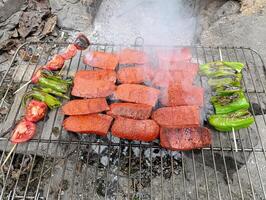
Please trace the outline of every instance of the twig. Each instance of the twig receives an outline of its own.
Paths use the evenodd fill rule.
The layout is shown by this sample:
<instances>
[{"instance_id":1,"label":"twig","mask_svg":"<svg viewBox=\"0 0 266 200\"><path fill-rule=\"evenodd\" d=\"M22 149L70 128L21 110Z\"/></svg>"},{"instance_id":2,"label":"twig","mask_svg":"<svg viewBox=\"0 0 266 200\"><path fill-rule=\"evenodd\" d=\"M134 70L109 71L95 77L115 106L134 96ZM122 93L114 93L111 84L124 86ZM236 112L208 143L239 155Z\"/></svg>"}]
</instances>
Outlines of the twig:
<instances>
[{"instance_id":1,"label":"twig","mask_svg":"<svg viewBox=\"0 0 266 200\"><path fill-rule=\"evenodd\" d=\"M17 93L29 84L31 83L31 80L30 80L27 82L14 92L13 94L16 94Z\"/></svg>"},{"instance_id":2,"label":"twig","mask_svg":"<svg viewBox=\"0 0 266 200\"><path fill-rule=\"evenodd\" d=\"M15 144L10 151L4 161L1 166L1 168L2 170L5 164L8 160L10 156L11 156L15 149L17 145L18 144Z\"/></svg>"}]
</instances>

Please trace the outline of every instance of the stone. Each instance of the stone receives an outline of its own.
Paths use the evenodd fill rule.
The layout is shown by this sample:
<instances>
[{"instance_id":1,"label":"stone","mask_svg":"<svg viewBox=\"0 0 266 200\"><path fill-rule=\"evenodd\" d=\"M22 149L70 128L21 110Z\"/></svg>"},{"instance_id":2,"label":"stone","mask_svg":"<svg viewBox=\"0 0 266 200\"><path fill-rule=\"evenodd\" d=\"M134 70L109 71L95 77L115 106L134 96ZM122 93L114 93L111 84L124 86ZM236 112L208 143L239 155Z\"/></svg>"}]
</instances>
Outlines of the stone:
<instances>
[{"instance_id":1,"label":"stone","mask_svg":"<svg viewBox=\"0 0 266 200\"><path fill-rule=\"evenodd\" d=\"M17 12L22 8L26 1L27 0L6 0L8 1L4 1L0 6L0 22L4 22L7 19L12 15Z\"/></svg>"},{"instance_id":2,"label":"stone","mask_svg":"<svg viewBox=\"0 0 266 200\"><path fill-rule=\"evenodd\" d=\"M240 10L240 4L238 2L234 1L228 1L222 5L216 12L214 16L214 19L213 20L215 21L221 18L222 17L223 17L235 14L239 12Z\"/></svg>"},{"instance_id":3,"label":"stone","mask_svg":"<svg viewBox=\"0 0 266 200\"><path fill-rule=\"evenodd\" d=\"M95 16L100 5L102 0L92 0L88 1L88 0L84 1L74 0L61 0L57 1L53 0L49 0L52 12L53 13L58 16L58 26L64 29L69 30L85 31L92 23Z\"/></svg>"}]
</instances>

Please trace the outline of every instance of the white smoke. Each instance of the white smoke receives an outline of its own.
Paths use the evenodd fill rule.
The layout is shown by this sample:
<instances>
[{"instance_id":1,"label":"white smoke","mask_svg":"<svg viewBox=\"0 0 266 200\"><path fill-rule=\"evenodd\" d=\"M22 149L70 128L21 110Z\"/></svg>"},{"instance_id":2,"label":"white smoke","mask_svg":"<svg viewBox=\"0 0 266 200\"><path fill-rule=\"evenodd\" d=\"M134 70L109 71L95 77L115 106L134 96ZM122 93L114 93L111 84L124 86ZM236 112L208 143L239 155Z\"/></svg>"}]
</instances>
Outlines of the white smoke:
<instances>
[{"instance_id":1,"label":"white smoke","mask_svg":"<svg viewBox=\"0 0 266 200\"><path fill-rule=\"evenodd\" d=\"M89 35L92 41L121 44L132 44L137 36L139 36L145 39L145 44L150 44L173 45L180 44L187 45L191 44L194 36L196 23L196 19L193 15L193 5L189 7L190 1L178 0L104 0L94 22L94 30L90 31Z\"/></svg>"}]
</instances>

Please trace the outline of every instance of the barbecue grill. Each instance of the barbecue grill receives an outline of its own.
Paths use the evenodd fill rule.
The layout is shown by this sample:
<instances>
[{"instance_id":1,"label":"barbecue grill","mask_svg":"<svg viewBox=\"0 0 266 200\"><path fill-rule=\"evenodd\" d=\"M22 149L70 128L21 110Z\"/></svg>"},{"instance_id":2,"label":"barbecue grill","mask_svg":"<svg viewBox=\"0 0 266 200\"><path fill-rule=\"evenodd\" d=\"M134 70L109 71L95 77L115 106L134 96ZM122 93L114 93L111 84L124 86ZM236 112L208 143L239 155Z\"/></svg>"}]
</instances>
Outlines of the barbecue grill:
<instances>
[{"instance_id":1,"label":"barbecue grill","mask_svg":"<svg viewBox=\"0 0 266 200\"><path fill-rule=\"evenodd\" d=\"M245 93L251 104L251 112L257 121L250 127L236 132L237 149L235 149L232 133L220 133L213 131L213 142L212 146L198 150L183 152L173 152L160 148L158 142L147 143L122 140L109 135L107 139L92 135L78 135L66 132L62 127L63 115L59 109L50 112L44 121L38 123L38 130L36 136L29 142L16 146L13 153L1 169L0 188L1 188L0 199L141 199L266 199L265 187L266 179L265 173L266 157L264 146L266 127L264 103L266 99L265 88L265 66L261 57L257 52L249 48L239 47L215 47L187 46L193 52L193 62L203 63L220 60L222 55L223 60L245 62L245 67L243 71L243 82ZM18 48L7 70L0 74L1 98L0 104L1 112L0 140L1 152L0 164L2 163L13 146L10 142L10 130L24 113L21 104L23 94L30 89L29 85L15 95L12 94L18 87L29 81L35 69L46 62L54 55L67 47L68 43L53 43L32 42L24 44ZM73 59L66 63L62 71L63 76L73 76L77 70L86 69L94 70L83 64L82 59L85 52L81 51ZM196 84L201 85L206 89L205 99L206 103L202 113L203 124L207 127L206 120L207 116L212 112L212 108L208 102L210 95L205 78L197 77ZM183 48L183 46L165 46L143 45L143 41L139 39L132 45L128 47L143 50L152 56L156 49ZM124 45L92 44L87 51L95 50L107 52L114 52L126 47Z\"/></svg>"}]
</instances>

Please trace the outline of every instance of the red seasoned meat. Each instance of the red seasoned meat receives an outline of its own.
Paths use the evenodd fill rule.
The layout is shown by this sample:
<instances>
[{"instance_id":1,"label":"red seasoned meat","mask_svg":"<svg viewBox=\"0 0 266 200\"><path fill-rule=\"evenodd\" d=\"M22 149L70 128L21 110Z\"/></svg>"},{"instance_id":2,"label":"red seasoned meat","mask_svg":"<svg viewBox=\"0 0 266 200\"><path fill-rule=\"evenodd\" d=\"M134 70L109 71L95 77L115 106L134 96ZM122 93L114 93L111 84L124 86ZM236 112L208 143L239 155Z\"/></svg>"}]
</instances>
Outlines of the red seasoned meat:
<instances>
[{"instance_id":1,"label":"red seasoned meat","mask_svg":"<svg viewBox=\"0 0 266 200\"><path fill-rule=\"evenodd\" d=\"M64 114L67 115L82 115L94 113L98 113L104 111L109 110L109 107L107 103L105 98L97 98L95 99L80 99L72 100L66 103L62 108Z\"/></svg>"},{"instance_id":2,"label":"red seasoned meat","mask_svg":"<svg viewBox=\"0 0 266 200\"><path fill-rule=\"evenodd\" d=\"M116 87L114 83L109 81L101 80L90 80L82 78L76 78L74 82L74 86L71 93L74 96L88 98L97 98L110 96L115 90Z\"/></svg>"},{"instance_id":3,"label":"red seasoned meat","mask_svg":"<svg viewBox=\"0 0 266 200\"><path fill-rule=\"evenodd\" d=\"M131 140L135 140L147 142L152 141L157 138L158 138L159 132L159 126L152 120L137 120L118 117L115 121L113 125L111 130L113 135L120 138Z\"/></svg>"},{"instance_id":4,"label":"red seasoned meat","mask_svg":"<svg viewBox=\"0 0 266 200\"><path fill-rule=\"evenodd\" d=\"M88 115L81 115L71 116L65 119L63 125L66 130L79 133L90 133L99 135L104 136L106 136L110 126L113 119L112 117L107 115L101 114L92 114Z\"/></svg>"},{"instance_id":5,"label":"red seasoned meat","mask_svg":"<svg viewBox=\"0 0 266 200\"><path fill-rule=\"evenodd\" d=\"M119 54L119 64L145 64L149 62L148 56L142 51L135 50L131 49L123 49Z\"/></svg>"},{"instance_id":6,"label":"red seasoned meat","mask_svg":"<svg viewBox=\"0 0 266 200\"><path fill-rule=\"evenodd\" d=\"M190 61L192 57L191 52L189 48L184 48L180 49L173 49L157 50L157 55L159 63L160 66L178 62L188 62Z\"/></svg>"},{"instance_id":7,"label":"red seasoned meat","mask_svg":"<svg viewBox=\"0 0 266 200\"><path fill-rule=\"evenodd\" d=\"M172 150L189 150L201 148L209 146L212 142L212 138L210 130L204 127L199 127L197 128L189 128L177 129L161 128L160 131L160 145L165 148Z\"/></svg>"},{"instance_id":8,"label":"red seasoned meat","mask_svg":"<svg viewBox=\"0 0 266 200\"><path fill-rule=\"evenodd\" d=\"M89 65L89 66L104 69L111 70L115 70L115 69L118 64L118 58L115 54L103 52L95 51L91 52L89 52L85 55L83 60L84 64Z\"/></svg>"},{"instance_id":9,"label":"red seasoned meat","mask_svg":"<svg viewBox=\"0 0 266 200\"><path fill-rule=\"evenodd\" d=\"M125 103L114 103L110 105L110 111L106 113L112 116L119 116L136 119L147 119L150 117L152 109L152 106L147 105L143 104Z\"/></svg>"},{"instance_id":10,"label":"red seasoned meat","mask_svg":"<svg viewBox=\"0 0 266 200\"><path fill-rule=\"evenodd\" d=\"M175 85L171 85L167 88L162 89L161 92L160 99L159 99L162 105L167 106L173 106L171 107L178 106L189 106L187 105L203 106L204 96L204 90L203 88L190 85L186 85L176 84Z\"/></svg>"},{"instance_id":11,"label":"red seasoned meat","mask_svg":"<svg viewBox=\"0 0 266 200\"><path fill-rule=\"evenodd\" d=\"M111 70L80 70L82 71L78 71L75 75L74 81L75 83L75 79L79 79L81 78L91 80L103 80L110 81L115 83L116 81L116 72Z\"/></svg>"},{"instance_id":12,"label":"red seasoned meat","mask_svg":"<svg viewBox=\"0 0 266 200\"><path fill-rule=\"evenodd\" d=\"M168 70L158 69L156 72L152 81L153 86L158 87L167 87L172 84L188 84L192 85L193 82L196 75L192 72L181 70Z\"/></svg>"},{"instance_id":13,"label":"red seasoned meat","mask_svg":"<svg viewBox=\"0 0 266 200\"><path fill-rule=\"evenodd\" d=\"M161 127L174 128L180 128L195 127L199 127L200 125L200 114L198 106L180 106L176 107L166 107L157 109L152 115L152 119L156 121Z\"/></svg>"},{"instance_id":14,"label":"red seasoned meat","mask_svg":"<svg viewBox=\"0 0 266 200\"><path fill-rule=\"evenodd\" d=\"M156 102L157 102L160 91L156 89L149 87L141 85L133 84L123 84L118 86L116 91L114 93L115 98L124 101L129 102L146 104L148 105L155 106Z\"/></svg>"},{"instance_id":15,"label":"red seasoned meat","mask_svg":"<svg viewBox=\"0 0 266 200\"><path fill-rule=\"evenodd\" d=\"M137 67L129 67L123 68L119 70L117 76L118 80L122 83L144 83L151 82L152 78L153 78L154 72L151 67L147 66L141 66Z\"/></svg>"}]
</instances>

